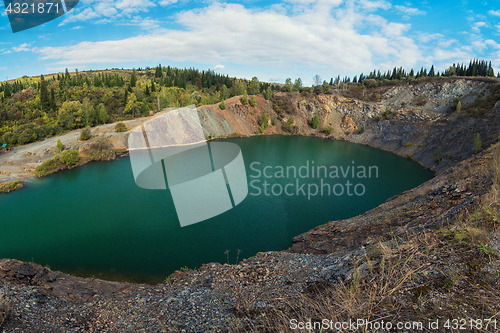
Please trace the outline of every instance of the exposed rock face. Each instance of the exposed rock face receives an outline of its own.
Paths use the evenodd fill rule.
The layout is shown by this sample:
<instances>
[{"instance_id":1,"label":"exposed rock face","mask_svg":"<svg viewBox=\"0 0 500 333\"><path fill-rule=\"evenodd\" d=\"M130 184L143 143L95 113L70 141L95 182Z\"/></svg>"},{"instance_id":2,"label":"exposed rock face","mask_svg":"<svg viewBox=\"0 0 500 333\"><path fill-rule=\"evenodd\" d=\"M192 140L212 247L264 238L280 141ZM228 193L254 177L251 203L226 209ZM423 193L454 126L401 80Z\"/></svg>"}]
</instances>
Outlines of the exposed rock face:
<instances>
[{"instance_id":1,"label":"exposed rock face","mask_svg":"<svg viewBox=\"0 0 500 333\"><path fill-rule=\"evenodd\" d=\"M341 124L340 125L341 128L351 131L359 130L360 129L359 127L350 115L345 115L342 120Z\"/></svg>"}]
</instances>

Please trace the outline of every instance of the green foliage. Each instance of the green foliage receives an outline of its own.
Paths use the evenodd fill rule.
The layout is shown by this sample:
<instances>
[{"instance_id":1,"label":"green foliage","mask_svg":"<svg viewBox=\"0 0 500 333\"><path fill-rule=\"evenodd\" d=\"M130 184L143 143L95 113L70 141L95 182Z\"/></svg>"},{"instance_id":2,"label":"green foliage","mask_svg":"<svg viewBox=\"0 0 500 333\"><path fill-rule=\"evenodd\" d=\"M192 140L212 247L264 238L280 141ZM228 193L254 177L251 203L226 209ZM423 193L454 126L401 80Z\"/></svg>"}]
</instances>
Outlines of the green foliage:
<instances>
[{"instance_id":1,"label":"green foliage","mask_svg":"<svg viewBox=\"0 0 500 333\"><path fill-rule=\"evenodd\" d=\"M329 136L333 131L333 127L329 126L327 126L323 128L322 131L326 136Z\"/></svg>"},{"instance_id":2,"label":"green foliage","mask_svg":"<svg viewBox=\"0 0 500 333\"><path fill-rule=\"evenodd\" d=\"M379 115L378 114L375 118L375 119L377 122L381 120L382 117Z\"/></svg>"},{"instance_id":3,"label":"green foliage","mask_svg":"<svg viewBox=\"0 0 500 333\"><path fill-rule=\"evenodd\" d=\"M60 139L58 139L57 142L57 148L59 153L62 152L63 148L63 145Z\"/></svg>"},{"instance_id":4,"label":"green foliage","mask_svg":"<svg viewBox=\"0 0 500 333\"><path fill-rule=\"evenodd\" d=\"M22 181L14 181L12 182L8 182L0 183L0 193L8 193L19 188L23 185ZM0 311L1 313L1 308ZM0 323L1 325L1 321Z\"/></svg>"},{"instance_id":5,"label":"green foliage","mask_svg":"<svg viewBox=\"0 0 500 333\"><path fill-rule=\"evenodd\" d=\"M265 112L264 112L259 120L258 124L262 129L266 129L268 126L269 120L269 116L267 111Z\"/></svg>"},{"instance_id":6,"label":"green foliage","mask_svg":"<svg viewBox=\"0 0 500 333\"><path fill-rule=\"evenodd\" d=\"M264 97L266 100L270 100L272 97L272 92L271 87L267 87L267 88L264 93Z\"/></svg>"},{"instance_id":7,"label":"green foliage","mask_svg":"<svg viewBox=\"0 0 500 333\"><path fill-rule=\"evenodd\" d=\"M225 110L226 108L225 102L223 100L219 105L219 106L221 110Z\"/></svg>"},{"instance_id":8,"label":"green foliage","mask_svg":"<svg viewBox=\"0 0 500 333\"><path fill-rule=\"evenodd\" d=\"M442 152L442 150L440 146L436 149L436 150L434 154L433 155L433 159L437 164L441 163L443 157Z\"/></svg>"},{"instance_id":9,"label":"green foliage","mask_svg":"<svg viewBox=\"0 0 500 333\"><path fill-rule=\"evenodd\" d=\"M107 123L109 119L109 115L106 106L102 103L100 103L97 109L97 114L98 124L105 124Z\"/></svg>"},{"instance_id":10,"label":"green foliage","mask_svg":"<svg viewBox=\"0 0 500 333\"><path fill-rule=\"evenodd\" d=\"M76 164L80 161L80 159L78 155L78 151L76 150L66 150L62 152L59 157L60 162L68 166L72 166Z\"/></svg>"},{"instance_id":11,"label":"green foliage","mask_svg":"<svg viewBox=\"0 0 500 333\"><path fill-rule=\"evenodd\" d=\"M241 99L241 103L244 105L247 105L248 103L248 95L246 93L245 91L245 93L242 97Z\"/></svg>"},{"instance_id":12,"label":"green foliage","mask_svg":"<svg viewBox=\"0 0 500 333\"><path fill-rule=\"evenodd\" d=\"M137 77L135 69L134 68L131 74L130 83L130 87L136 87L137 81Z\"/></svg>"},{"instance_id":13,"label":"green foliage","mask_svg":"<svg viewBox=\"0 0 500 333\"><path fill-rule=\"evenodd\" d=\"M412 142L410 141L408 141L405 146L408 147L410 147L412 144Z\"/></svg>"},{"instance_id":14,"label":"green foliage","mask_svg":"<svg viewBox=\"0 0 500 333\"><path fill-rule=\"evenodd\" d=\"M456 111L459 112L460 112L462 107L461 102L462 101L458 101L457 105L456 106Z\"/></svg>"},{"instance_id":15,"label":"green foliage","mask_svg":"<svg viewBox=\"0 0 500 333\"><path fill-rule=\"evenodd\" d=\"M38 176L43 176L48 175L58 170L75 165L80 161L77 150L66 150L61 153L53 158L45 161L41 164L35 168L35 174Z\"/></svg>"},{"instance_id":16,"label":"green foliage","mask_svg":"<svg viewBox=\"0 0 500 333\"><path fill-rule=\"evenodd\" d=\"M250 106L255 107L257 103L256 97L257 96L253 95L250 100Z\"/></svg>"},{"instance_id":17,"label":"green foliage","mask_svg":"<svg viewBox=\"0 0 500 333\"><path fill-rule=\"evenodd\" d=\"M283 128L285 131L292 132L294 130L295 126L293 125L294 123L294 118L292 117L291 116L285 124L283 124Z\"/></svg>"},{"instance_id":18,"label":"green foliage","mask_svg":"<svg viewBox=\"0 0 500 333\"><path fill-rule=\"evenodd\" d=\"M115 132L126 132L128 129L126 125L122 122L120 122L115 125Z\"/></svg>"},{"instance_id":19,"label":"green foliage","mask_svg":"<svg viewBox=\"0 0 500 333\"><path fill-rule=\"evenodd\" d=\"M277 117L273 117L275 118L272 118L272 126L276 126L277 121Z\"/></svg>"},{"instance_id":20,"label":"green foliage","mask_svg":"<svg viewBox=\"0 0 500 333\"><path fill-rule=\"evenodd\" d=\"M362 125L359 131L359 134L363 134L365 131L365 127L363 126Z\"/></svg>"},{"instance_id":21,"label":"green foliage","mask_svg":"<svg viewBox=\"0 0 500 333\"><path fill-rule=\"evenodd\" d=\"M82 141L86 141L90 139L91 137L91 132L89 128L84 128L80 133L80 140Z\"/></svg>"},{"instance_id":22,"label":"green foliage","mask_svg":"<svg viewBox=\"0 0 500 333\"><path fill-rule=\"evenodd\" d=\"M312 118L310 122L310 126L314 129L317 129L318 128L320 123L320 119L318 114L315 114L313 118Z\"/></svg>"},{"instance_id":23,"label":"green foliage","mask_svg":"<svg viewBox=\"0 0 500 333\"><path fill-rule=\"evenodd\" d=\"M477 154L482 148L482 142L481 137L479 133L478 132L474 140L474 153Z\"/></svg>"}]
</instances>

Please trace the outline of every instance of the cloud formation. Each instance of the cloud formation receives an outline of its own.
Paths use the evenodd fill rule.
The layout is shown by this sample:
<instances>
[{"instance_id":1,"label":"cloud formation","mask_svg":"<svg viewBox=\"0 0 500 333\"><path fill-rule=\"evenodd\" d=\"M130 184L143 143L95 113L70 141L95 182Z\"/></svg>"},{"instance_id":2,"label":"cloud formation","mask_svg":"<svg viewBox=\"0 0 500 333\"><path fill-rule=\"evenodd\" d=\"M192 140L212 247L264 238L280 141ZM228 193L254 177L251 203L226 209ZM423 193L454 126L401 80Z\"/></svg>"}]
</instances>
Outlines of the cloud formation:
<instances>
[{"instance_id":1,"label":"cloud formation","mask_svg":"<svg viewBox=\"0 0 500 333\"><path fill-rule=\"evenodd\" d=\"M392 7L387 1L349 0L344 3L338 0L289 0L282 8L249 9L239 4L213 3L202 9L189 10L178 14L175 21L183 28L178 30L161 28L160 22L150 21L139 16L133 18L129 23L146 27L152 33L124 39L95 42L86 41L70 46L36 48L42 59L55 61L60 66L86 66L91 64L110 63L163 59L209 63L231 62L241 64L275 67L293 64L326 68L333 71L361 71L381 65L375 63L374 58L385 58L384 66L396 65L410 67L423 57L415 42L404 34L412 27L408 24L390 22L375 12L388 9ZM153 1L141 0L122 0L119 5L112 6L107 9L110 13L115 10L127 8L131 11L153 5ZM64 22L97 18L97 9L91 10L87 8ZM86 0L99 5L102 1Z\"/></svg>"}]
</instances>

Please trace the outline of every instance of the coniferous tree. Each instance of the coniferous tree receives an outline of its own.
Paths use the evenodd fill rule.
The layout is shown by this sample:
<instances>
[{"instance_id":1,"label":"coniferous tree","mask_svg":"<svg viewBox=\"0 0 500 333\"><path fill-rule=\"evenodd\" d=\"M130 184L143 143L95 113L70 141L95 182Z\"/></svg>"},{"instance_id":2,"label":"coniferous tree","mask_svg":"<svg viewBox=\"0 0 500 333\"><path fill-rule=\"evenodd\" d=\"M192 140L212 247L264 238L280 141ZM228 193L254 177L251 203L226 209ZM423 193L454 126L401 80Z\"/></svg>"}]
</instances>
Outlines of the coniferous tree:
<instances>
[{"instance_id":1,"label":"coniferous tree","mask_svg":"<svg viewBox=\"0 0 500 333\"><path fill-rule=\"evenodd\" d=\"M132 87L136 87L137 80L136 73L135 69L133 69L130 80L130 85L128 86Z\"/></svg>"},{"instance_id":2,"label":"coniferous tree","mask_svg":"<svg viewBox=\"0 0 500 333\"><path fill-rule=\"evenodd\" d=\"M43 111L47 111L51 108L51 104L48 91L47 88L46 82L43 75L41 75L40 88L39 95L40 93L40 103Z\"/></svg>"}]
</instances>

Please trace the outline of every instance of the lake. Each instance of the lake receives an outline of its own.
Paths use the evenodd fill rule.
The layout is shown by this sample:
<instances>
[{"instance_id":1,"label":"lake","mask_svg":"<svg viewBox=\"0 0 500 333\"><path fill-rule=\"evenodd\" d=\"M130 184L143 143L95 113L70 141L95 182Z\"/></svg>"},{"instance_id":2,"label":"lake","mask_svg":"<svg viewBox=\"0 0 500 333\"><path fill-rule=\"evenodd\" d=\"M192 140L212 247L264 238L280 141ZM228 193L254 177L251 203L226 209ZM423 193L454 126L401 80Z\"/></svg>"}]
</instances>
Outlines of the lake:
<instances>
[{"instance_id":1,"label":"lake","mask_svg":"<svg viewBox=\"0 0 500 333\"><path fill-rule=\"evenodd\" d=\"M419 185L433 177L433 173L415 162L384 151L347 142L295 136L254 136L256 137L219 140L237 144L241 149L246 168L249 187L247 198L234 208L208 220L181 228L170 190L145 190L136 186L128 156L109 162L92 163L80 168L63 171L47 177L28 181L24 189L0 196L0 258L11 258L40 264L66 273L112 280L152 283L162 282L169 274L182 267L197 268L204 263L215 262L234 264L259 252L283 250L291 246L293 237L329 221L349 218L363 213L379 205L389 198Z\"/></svg>"}]
</instances>

